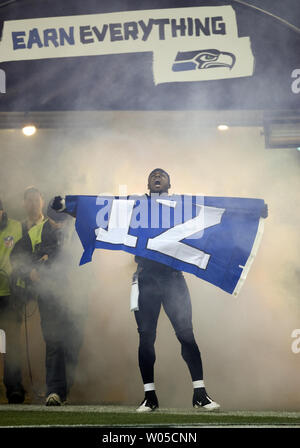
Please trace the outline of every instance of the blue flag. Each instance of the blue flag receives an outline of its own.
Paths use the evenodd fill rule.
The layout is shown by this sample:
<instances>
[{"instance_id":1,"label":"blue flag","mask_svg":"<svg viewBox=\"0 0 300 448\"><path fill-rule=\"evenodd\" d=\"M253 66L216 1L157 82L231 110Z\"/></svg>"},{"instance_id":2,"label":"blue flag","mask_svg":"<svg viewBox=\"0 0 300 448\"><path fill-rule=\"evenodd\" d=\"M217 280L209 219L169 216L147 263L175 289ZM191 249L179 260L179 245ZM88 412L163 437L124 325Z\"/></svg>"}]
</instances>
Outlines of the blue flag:
<instances>
[{"instance_id":1,"label":"blue flag","mask_svg":"<svg viewBox=\"0 0 300 448\"><path fill-rule=\"evenodd\" d=\"M194 274L231 294L237 295L246 277L257 251L263 231L263 221L261 217L266 204L260 199L215 197L182 195L164 195L152 194L141 196L66 196L66 211L76 216L76 229L84 249L80 264L90 262L95 248L114 250L121 250L168 265L178 270Z\"/></svg>"}]
</instances>

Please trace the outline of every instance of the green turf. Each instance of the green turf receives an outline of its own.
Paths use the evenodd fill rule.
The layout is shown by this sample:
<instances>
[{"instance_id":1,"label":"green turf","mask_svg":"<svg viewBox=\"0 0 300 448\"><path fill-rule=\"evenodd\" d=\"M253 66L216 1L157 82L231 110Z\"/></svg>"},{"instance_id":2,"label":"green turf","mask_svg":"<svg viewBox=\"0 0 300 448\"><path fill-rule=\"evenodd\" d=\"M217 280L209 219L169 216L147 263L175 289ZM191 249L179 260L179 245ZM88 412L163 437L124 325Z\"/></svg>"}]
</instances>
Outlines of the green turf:
<instances>
[{"instance_id":1,"label":"green turf","mask_svg":"<svg viewBox=\"0 0 300 448\"><path fill-rule=\"evenodd\" d=\"M50 410L52 412L38 411L0 411L0 426L10 426L31 425L35 426L44 425L129 425L191 425L258 425L285 425L289 426L300 425L300 417L272 416L247 415L247 416L236 415L198 414L180 414L164 413L160 412L148 414L140 414L121 412L122 413L112 412L60 412Z\"/></svg>"}]
</instances>

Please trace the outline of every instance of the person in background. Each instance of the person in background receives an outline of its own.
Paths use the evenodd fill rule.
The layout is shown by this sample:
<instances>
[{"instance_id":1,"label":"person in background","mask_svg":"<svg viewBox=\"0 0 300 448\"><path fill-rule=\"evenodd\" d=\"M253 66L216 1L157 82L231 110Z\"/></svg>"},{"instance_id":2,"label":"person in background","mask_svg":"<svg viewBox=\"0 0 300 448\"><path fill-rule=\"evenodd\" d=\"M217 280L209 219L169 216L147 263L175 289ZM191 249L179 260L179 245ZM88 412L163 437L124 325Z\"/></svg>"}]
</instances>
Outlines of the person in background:
<instances>
[{"instance_id":1,"label":"person in background","mask_svg":"<svg viewBox=\"0 0 300 448\"><path fill-rule=\"evenodd\" d=\"M26 215L26 219L22 222L23 232L28 231L34 226L40 224L45 223L45 218L43 214L44 201L43 196L37 188L33 186L30 186L25 189L24 194L24 207Z\"/></svg>"},{"instance_id":2,"label":"person in background","mask_svg":"<svg viewBox=\"0 0 300 448\"><path fill-rule=\"evenodd\" d=\"M21 342L21 329L24 307L24 303L14 295L10 283L11 269L10 257L12 249L22 236L22 228L21 223L8 217L0 198L0 329L4 330L6 337L6 353L4 359L4 373L3 380L6 390L6 394L9 404L19 404L24 402L25 396L25 391L22 382Z\"/></svg>"},{"instance_id":3,"label":"person in background","mask_svg":"<svg viewBox=\"0 0 300 448\"><path fill-rule=\"evenodd\" d=\"M41 193L34 187L25 190L25 209L27 213L27 218L22 226L27 230L16 246L12 254L12 261L15 272L15 276L19 278L29 287L34 290L37 297L41 321L41 328L46 347L46 406L59 406L65 403L70 389L73 383L76 365L83 338L83 332L72 314L72 305L67 307L65 297L72 295L68 278L68 269L62 260L63 249L67 239L68 215L56 213L48 206L49 216L45 219L42 212L43 200Z\"/></svg>"},{"instance_id":4,"label":"person in background","mask_svg":"<svg viewBox=\"0 0 300 448\"><path fill-rule=\"evenodd\" d=\"M55 251L43 266L43 270L40 274L39 297L39 307L41 318L41 323L46 344L47 395L46 406L58 406L65 403L74 381L80 350L83 344L84 328L87 315L87 298L84 293L85 283L81 282L81 278L78 272L79 266L74 267L74 259L73 242L74 228L73 221L69 215L55 212L49 202L47 213L49 222L55 237L57 246ZM43 242L41 248L41 253L47 253L47 244L43 250Z\"/></svg>"}]
</instances>

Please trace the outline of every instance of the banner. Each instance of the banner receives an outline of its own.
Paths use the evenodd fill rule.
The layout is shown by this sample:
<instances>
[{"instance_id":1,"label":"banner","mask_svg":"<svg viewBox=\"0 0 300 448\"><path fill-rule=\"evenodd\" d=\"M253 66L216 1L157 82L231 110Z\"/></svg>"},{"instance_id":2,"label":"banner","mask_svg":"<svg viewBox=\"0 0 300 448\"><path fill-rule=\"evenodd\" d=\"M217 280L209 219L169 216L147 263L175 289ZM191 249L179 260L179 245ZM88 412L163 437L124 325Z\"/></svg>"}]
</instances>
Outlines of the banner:
<instances>
[{"instance_id":1,"label":"banner","mask_svg":"<svg viewBox=\"0 0 300 448\"><path fill-rule=\"evenodd\" d=\"M90 262L95 249L121 250L165 264L179 270L191 273L231 294L237 295L245 280L257 251L263 232L263 221L261 217L266 204L260 199L174 195L168 196L153 194L149 196L66 196L66 212L76 216L76 229L84 249L80 264Z\"/></svg>"},{"instance_id":2,"label":"banner","mask_svg":"<svg viewBox=\"0 0 300 448\"><path fill-rule=\"evenodd\" d=\"M0 47L0 62L85 56L148 52L153 52L153 77L155 84L174 82L199 81L253 76L254 60L249 37L238 37L236 15L232 6L219 6L217 7L196 7L114 12L115 13L81 15L20 20L10 20L4 22L2 41Z\"/></svg>"}]
</instances>

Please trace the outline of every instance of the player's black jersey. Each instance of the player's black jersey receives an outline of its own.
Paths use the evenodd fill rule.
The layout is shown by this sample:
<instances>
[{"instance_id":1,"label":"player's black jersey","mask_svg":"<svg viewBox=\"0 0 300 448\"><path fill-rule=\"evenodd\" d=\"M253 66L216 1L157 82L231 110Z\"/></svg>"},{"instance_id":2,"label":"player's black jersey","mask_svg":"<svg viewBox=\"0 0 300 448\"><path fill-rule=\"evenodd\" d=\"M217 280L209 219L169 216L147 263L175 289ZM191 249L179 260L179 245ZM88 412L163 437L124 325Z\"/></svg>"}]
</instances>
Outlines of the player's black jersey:
<instances>
[{"instance_id":1,"label":"player's black jersey","mask_svg":"<svg viewBox=\"0 0 300 448\"><path fill-rule=\"evenodd\" d=\"M151 272L151 274L164 275L170 274L176 272L181 272L171 267L161 263L143 257L137 256L135 256L135 261L138 265L145 272Z\"/></svg>"}]
</instances>

